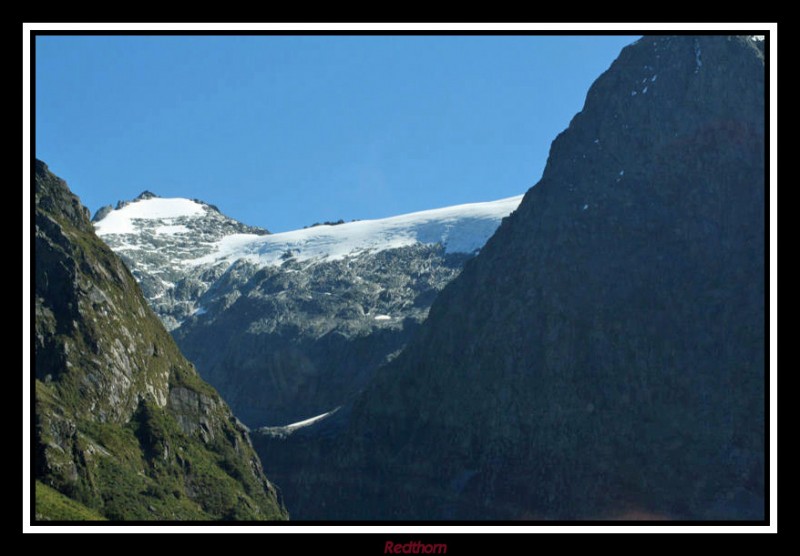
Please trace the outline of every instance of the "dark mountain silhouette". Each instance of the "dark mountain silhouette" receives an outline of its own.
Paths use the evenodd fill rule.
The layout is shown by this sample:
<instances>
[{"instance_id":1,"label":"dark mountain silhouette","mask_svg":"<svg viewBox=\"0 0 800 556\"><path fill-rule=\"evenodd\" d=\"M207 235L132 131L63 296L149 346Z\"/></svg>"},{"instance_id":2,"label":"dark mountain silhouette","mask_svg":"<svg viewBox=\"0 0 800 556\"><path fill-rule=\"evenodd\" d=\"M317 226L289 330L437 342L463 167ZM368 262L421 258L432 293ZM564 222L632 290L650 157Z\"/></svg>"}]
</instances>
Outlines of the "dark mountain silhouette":
<instances>
[{"instance_id":1,"label":"dark mountain silhouette","mask_svg":"<svg viewBox=\"0 0 800 556\"><path fill-rule=\"evenodd\" d=\"M276 455L264 458L267 471L280 478L294 516L304 519L620 519L641 516L683 519L759 519L764 516L765 236L765 148L763 44L748 37L708 36L645 37L627 48L590 89L583 109L554 141L543 177L461 274L440 292L418 334L397 358L381 370L353 404L330 418L283 438L259 437L255 445Z\"/></svg>"}]
</instances>

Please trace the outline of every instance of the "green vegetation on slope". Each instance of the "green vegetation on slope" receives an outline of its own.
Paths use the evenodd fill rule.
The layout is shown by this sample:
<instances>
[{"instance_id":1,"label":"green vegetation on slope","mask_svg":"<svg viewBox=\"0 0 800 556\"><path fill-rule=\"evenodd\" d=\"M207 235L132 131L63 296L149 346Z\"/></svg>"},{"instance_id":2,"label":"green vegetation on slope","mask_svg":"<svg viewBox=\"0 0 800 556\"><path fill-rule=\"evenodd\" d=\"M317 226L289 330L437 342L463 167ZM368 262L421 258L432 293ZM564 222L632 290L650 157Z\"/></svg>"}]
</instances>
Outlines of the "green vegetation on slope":
<instances>
[{"instance_id":1,"label":"green vegetation on slope","mask_svg":"<svg viewBox=\"0 0 800 556\"><path fill-rule=\"evenodd\" d=\"M52 488L36 480L35 489L35 497L36 519L47 521L101 521L106 519L103 516L81 504L69 498Z\"/></svg>"},{"instance_id":2,"label":"green vegetation on slope","mask_svg":"<svg viewBox=\"0 0 800 556\"><path fill-rule=\"evenodd\" d=\"M245 430L216 391L202 380L147 305L136 282L120 260L94 233L86 211L62 180L51 174L44 164L37 161L35 263L36 281L35 362L36 384L36 479L85 507L113 520L172 520L205 519L266 520L287 518L274 486L267 481Z\"/></svg>"}]
</instances>

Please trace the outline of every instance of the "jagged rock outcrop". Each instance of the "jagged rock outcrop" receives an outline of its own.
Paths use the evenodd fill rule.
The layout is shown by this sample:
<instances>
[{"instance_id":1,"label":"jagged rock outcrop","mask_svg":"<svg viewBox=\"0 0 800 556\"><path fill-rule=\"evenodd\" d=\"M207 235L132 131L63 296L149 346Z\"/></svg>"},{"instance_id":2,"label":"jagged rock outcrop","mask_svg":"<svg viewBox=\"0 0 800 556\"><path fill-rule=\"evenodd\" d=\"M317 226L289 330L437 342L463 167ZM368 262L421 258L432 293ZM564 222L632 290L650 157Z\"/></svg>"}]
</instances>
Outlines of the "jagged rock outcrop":
<instances>
[{"instance_id":1,"label":"jagged rock outcrop","mask_svg":"<svg viewBox=\"0 0 800 556\"><path fill-rule=\"evenodd\" d=\"M81 519L85 518L177 520L194 519L285 519L287 515L275 487L267 480L246 431L214 389L201 380L147 304L138 285L124 264L94 233L87 211L63 181L51 173L45 164L37 160L35 179L35 410L36 515L38 519Z\"/></svg>"},{"instance_id":2,"label":"jagged rock outcrop","mask_svg":"<svg viewBox=\"0 0 800 556\"><path fill-rule=\"evenodd\" d=\"M300 519L620 519L641 517L687 519L760 519L764 516L765 238L764 47L749 37L705 36L654 36L630 45L590 89L583 109L554 141L543 177L480 252L438 296L418 334L337 420L324 420L282 440L270 436L255 440L262 446L286 445L273 469L288 480L284 493Z\"/></svg>"}]
</instances>

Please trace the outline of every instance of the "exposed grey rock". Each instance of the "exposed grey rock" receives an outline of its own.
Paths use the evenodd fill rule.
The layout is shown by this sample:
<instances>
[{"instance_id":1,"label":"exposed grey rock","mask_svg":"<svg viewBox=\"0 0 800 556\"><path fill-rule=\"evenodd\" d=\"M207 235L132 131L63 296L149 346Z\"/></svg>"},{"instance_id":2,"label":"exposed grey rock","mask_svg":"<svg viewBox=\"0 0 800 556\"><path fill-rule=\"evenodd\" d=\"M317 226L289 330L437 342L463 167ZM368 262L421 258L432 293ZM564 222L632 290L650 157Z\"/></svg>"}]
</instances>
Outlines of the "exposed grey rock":
<instances>
[{"instance_id":1,"label":"exposed grey rock","mask_svg":"<svg viewBox=\"0 0 800 556\"><path fill-rule=\"evenodd\" d=\"M114 209L111 205L105 205L96 211L95 215L92 218L92 222L95 222L101 220Z\"/></svg>"},{"instance_id":2,"label":"exposed grey rock","mask_svg":"<svg viewBox=\"0 0 800 556\"><path fill-rule=\"evenodd\" d=\"M366 254L337 261L310 265L289 260L280 267L258 269L240 264L229 269L238 276L223 276L198 302L207 312L189 318L173 334L184 352L236 410L237 416L252 426L285 424L323 413L343 403L364 386L372 371L401 349L427 315L429 305L436 293L459 272L468 255L444 253L441 246L416 245L372 254Z\"/></svg>"}]
</instances>

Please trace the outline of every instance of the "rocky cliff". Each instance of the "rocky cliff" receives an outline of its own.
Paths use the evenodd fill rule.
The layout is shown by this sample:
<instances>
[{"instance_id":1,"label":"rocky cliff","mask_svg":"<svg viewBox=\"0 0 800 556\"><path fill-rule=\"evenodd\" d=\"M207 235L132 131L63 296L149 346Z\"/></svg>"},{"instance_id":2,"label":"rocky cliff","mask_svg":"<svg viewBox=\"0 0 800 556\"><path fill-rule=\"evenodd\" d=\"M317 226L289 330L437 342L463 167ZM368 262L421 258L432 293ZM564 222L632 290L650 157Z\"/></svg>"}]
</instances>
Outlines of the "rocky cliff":
<instances>
[{"instance_id":1,"label":"rocky cliff","mask_svg":"<svg viewBox=\"0 0 800 556\"><path fill-rule=\"evenodd\" d=\"M147 304L138 285L124 264L94 233L87 211L63 181L51 173L45 164L37 160L35 178L35 417L36 519L93 519L101 516L112 520L287 519L276 488L267 480L246 431L214 389L201 380Z\"/></svg>"},{"instance_id":2,"label":"rocky cliff","mask_svg":"<svg viewBox=\"0 0 800 556\"><path fill-rule=\"evenodd\" d=\"M256 440L266 449L278 444L297 448L273 463L276 474L287 477L286 497L300 518L377 519L759 519L764 516L765 238L765 148L763 44L748 37L710 36L645 37L625 49L588 92L584 108L553 142L544 175L481 251L437 297L423 326L410 344L335 421L326 420L282 439L271 434Z\"/></svg>"}]
</instances>

